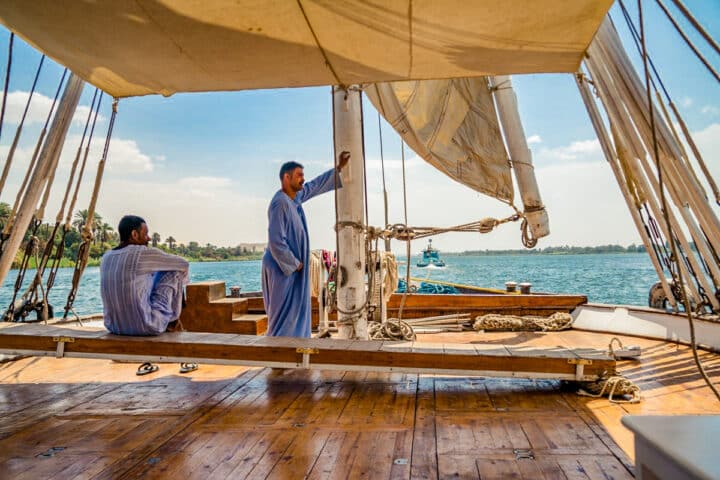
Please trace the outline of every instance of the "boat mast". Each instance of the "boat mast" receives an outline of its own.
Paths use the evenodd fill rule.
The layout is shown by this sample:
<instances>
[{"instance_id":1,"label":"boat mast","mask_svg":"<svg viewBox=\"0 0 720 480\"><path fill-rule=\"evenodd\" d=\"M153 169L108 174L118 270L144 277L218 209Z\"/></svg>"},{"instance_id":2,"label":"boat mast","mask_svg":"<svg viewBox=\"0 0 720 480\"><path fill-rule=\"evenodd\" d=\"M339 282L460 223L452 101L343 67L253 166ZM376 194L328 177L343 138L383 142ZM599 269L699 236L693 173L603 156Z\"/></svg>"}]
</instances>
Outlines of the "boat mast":
<instances>
[{"instance_id":1,"label":"boat mast","mask_svg":"<svg viewBox=\"0 0 720 480\"><path fill-rule=\"evenodd\" d=\"M56 113L26 191L19 205L13 226L4 251L0 259L0 285L2 285L13 262L38 205L42 193L47 189L51 188L49 181L57 168L61 151L84 86L84 81L73 73L67 83Z\"/></svg>"},{"instance_id":2,"label":"boat mast","mask_svg":"<svg viewBox=\"0 0 720 480\"><path fill-rule=\"evenodd\" d=\"M517 104L517 98L513 89L510 76L491 76L489 78L493 90L499 118L502 128L523 204L525 217L528 223L532 238L536 240L549 234L549 222L547 212L542 201L534 172L531 153L528 147ZM534 244L525 246L532 247Z\"/></svg>"},{"instance_id":3,"label":"boat mast","mask_svg":"<svg viewBox=\"0 0 720 480\"><path fill-rule=\"evenodd\" d=\"M362 128L361 95L359 86L333 87L333 107L335 152L349 151L351 155L349 163L343 170L341 175L343 187L336 190L338 271L336 285L337 291L338 329L340 338L368 339L366 308L365 275L366 266L364 220L365 195L364 190L364 154Z\"/></svg>"}]
</instances>

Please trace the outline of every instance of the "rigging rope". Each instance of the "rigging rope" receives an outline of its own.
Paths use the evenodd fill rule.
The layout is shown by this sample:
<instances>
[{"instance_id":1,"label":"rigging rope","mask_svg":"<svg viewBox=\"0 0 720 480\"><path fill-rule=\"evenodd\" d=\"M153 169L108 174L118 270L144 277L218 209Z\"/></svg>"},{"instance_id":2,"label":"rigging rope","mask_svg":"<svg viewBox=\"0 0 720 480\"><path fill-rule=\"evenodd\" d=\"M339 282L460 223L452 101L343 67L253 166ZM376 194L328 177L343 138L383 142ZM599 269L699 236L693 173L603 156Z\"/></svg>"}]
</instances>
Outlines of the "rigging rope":
<instances>
[{"instance_id":1,"label":"rigging rope","mask_svg":"<svg viewBox=\"0 0 720 480\"><path fill-rule=\"evenodd\" d=\"M683 14L686 18L696 29L705 39L711 46L717 54L720 54L720 47L710 35L699 23L696 19L680 0L671 0L675 5Z\"/></svg>"},{"instance_id":2,"label":"rigging rope","mask_svg":"<svg viewBox=\"0 0 720 480\"><path fill-rule=\"evenodd\" d=\"M380 150L381 168L381 173L383 193L384 207L384 217L385 225L389 225L388 210L388 195L386 185L384 159L383 138L382 134L381 117L379 110L378 113L378 121L379 143ZM390 240L386 238L385 242L385 251L390 253Z\"/></svg>"},{"instance_id":3,"label":"rigging rope","mask_svg":"<svg viewBox=\"0 0 720 480\"><path fill-rule=\"evenodd\" d=\"M92 225L94 218L96 206L109 149L110 143L117 114L118 99L114 99L112 106L112 113L110 119L104 147L102 155L98 165L94 187L88 209L88 219L83 227L82 234L82 241L79 248L74 270L71 289L68 294L66 305L65 304L63 318L66 318L71 310L76 315L73 309L74 301L76 297L81 277L87 264L89 254L90 244L93 238Z\"/></svg>"},{"instance_id":4,"label":"rigging rope","mask_svg":"<svg viewBox=\"0 0 720 480\"><path fill-rule=\"evenodd\" d=\"M402 171L403 193L403 201L404 225L408 225L407 204L406 174L404 140L401 140L401 153ZM406 239L406 285L410 286L411 249L410 239L409 235ZM408 286L403 294L400 304L398 314L398 320L402 320L402 315L404 306L409 288Z\"/></svg>"},{"instance_id":5,"label":"rigging rope","mask_svg":"<svg viewBox=\"0 0 720 480\"><path fill-rule=\"evenodd\" d=\"M658 142L654 117L654 112L650 88L650 74L648 69L647 50L642 7L642 0L638 0L638 4L640 35L642 47L644 72L646 83L647 98L650 116L654 159L656 164L663 214L668 232L672 232L667 206L667 201L664 188L662 171L660 163ZM701 375L718 400L720 400L720 393L708 376L700 359L697 350L694 321L689 301L684 288L679 288L680 296L688 319L693 356L696 364ZM673 258L677 261L678 258L674 239L671 239L670 244ZM682 269L678 268L677 274L678 280L677 285L684 285L682 273Z\"/></svg>"},{"instance_id":6,"label":"rigging rope","mask_svg":"<svg viewBox=\"0 0 720 480\"><path fill-rule=\"evenodd\" d=\"M2 233L2 245L10 235L15 219L17 208L20 204L23 197L30 178L32 174L38 159L41 147L45 139L48 126L56 106L58 98L68 70L65 69L57 88L54 98L37 142L29 165L22 183L17 193L15 202L12 207Z\"/></svg>"},{"instance_id":7,"label":"rigging rope","mask_svg":"<svg viewBox=\"0 0 720 480\"><path fill-rule=\"evenodd\" d=\"M656 1L663 11L669 20L686 43L712 75L720 82L720 74L715 70L692 42L663 3L661 0L656 0ZM714 45L714 42L710 42L713 47L717 49L717 45Z\"/></svg>"},{"instance_id":8,"label":"rigging rope","mask_svg":"<svg viewBox=\"0 0 720 480\"><path fill-rule=\"evenodd\" d=\"M720 191L701 154L684 120L680 114L661 77L651 57L648 54L648 62L660 87L664 94L667 102L673 112L676 120L680 126L686 141L690 147L714 195L716 203L720 206ZM640 56L642 56L642 48L640 44L640 38L637 29L628 12L623 0L620 0L619 4L623 13L624 18L630 30L636 48ZM651 78L651 81L656 91L655 80ZM669 125L672 129L672 122L668 122ZM680 142L677 143L681 146Z\"/></svg>"},{"instance_id":9,"label":"rigging rope","mask_svg":"<svg viewBox=\"0 0 720 480\"><path fill-rule=\"evenodd\" d=\"M345 88L345 84L341 81L338 75L329 59L327 53L320 43L316 33L311 24L303 6L301 0L297 0L297 3L300 9L304 19L313 37L314 41L320 52L323 58L326 65L331 72L336 82L335 84Z\"/></svg>"},{"instance_id":10,"label":"rigging rope","mask_svg":"<svg viewBox=\"0 0 720 480\"><path fill-rule=\"evenodd\" d=\"M12 143L7 156L6 163L3 169L2 175L0 178L0 195L2 193L14 156L24 124L37 84L46 55L42 55L32 85L24 110L19 123Z\"/></svg>"},{"instance_id":11,"label":"rigging rope","mask_svg":"<svg viewBox=\"0 0 720 480\"><path fill-rule=\"evenodd\" d=\"M5 79L3 93L3 98L2 105L0 108L0 139L2 135L2 128L4 124L4 119L6 107L9 84L11 71L14 36L15 36L14 32L10 32L10 35L8 49L8 58Z\"/></svg>"},{"instance_id":12,"label":"rigging rope","mask_svg":"<svg viewBox=\"0 0 720 480\"><path fill-rule=\"evenodd\" d=\"M57 215L53 234L50 238L54 242L56 230L62 225L62 230L55 249L45 289L43 301L46 302L50 291L54 283L57 272L64 252L66 236L71 227L69 222L62 223L66 205L72 186L80 156L82 152L83 147L93 112L95 113L94 119L92 123L93 131L97 117L97 113L100 107L100 100L96 105L99 89L96 88L92 100L79 146L71 169L62 203ZM42 269L45 269L47 263L50 259L52 252L46 249L46 253L43 258ZM72 206L68 211L67 217L69 218L72 213ZM92 138L92 130L88 142L88 149ZM82 171L78 177L78 185L82 178ZM42 287L41 278L38 279ZM38 267L38 272L41 272L40 267Z\"/></svg>"}]
</instances>

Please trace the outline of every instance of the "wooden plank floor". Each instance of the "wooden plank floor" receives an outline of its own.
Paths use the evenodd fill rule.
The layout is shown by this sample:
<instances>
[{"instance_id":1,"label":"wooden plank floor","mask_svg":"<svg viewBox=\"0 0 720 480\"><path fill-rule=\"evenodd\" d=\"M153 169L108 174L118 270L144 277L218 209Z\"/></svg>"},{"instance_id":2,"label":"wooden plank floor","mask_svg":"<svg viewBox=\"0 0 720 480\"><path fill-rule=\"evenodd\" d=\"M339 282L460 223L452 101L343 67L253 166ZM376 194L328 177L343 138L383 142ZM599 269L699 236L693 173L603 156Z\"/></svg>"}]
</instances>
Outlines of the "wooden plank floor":
<instances>
[{"instance_id":1,"label":"wooden plank floor","mask_svg":"<svg viewBox=\"0 0 720 480\"><path fill-rule=\"evenodd\" d=\"M277 372L267 369L202 364L196 372L180 376L177 364L162 364L159 372L141 378L134 375L137 364L85 359L28 358L0 365L0 478L316 478L519 478L618 479L631 478L632 438L618 422L625 413L720 414L720 405L702 385L687 348L657 341L620 337L625 344L641 344L644 350L642 362L623 362L619 369L642 387L645 400L639 405L613 405L604 400L579 397L556 381L438 376L413 374L291 370ZM558 333L430 334L422 341L439 343L464 342L476 345L507 345L515 348L559 346L604 349L612 336L573 331ZM708 372L716 381L720 381L720 360L716 354L702 353Z\"/></svg>"}]
</instances>

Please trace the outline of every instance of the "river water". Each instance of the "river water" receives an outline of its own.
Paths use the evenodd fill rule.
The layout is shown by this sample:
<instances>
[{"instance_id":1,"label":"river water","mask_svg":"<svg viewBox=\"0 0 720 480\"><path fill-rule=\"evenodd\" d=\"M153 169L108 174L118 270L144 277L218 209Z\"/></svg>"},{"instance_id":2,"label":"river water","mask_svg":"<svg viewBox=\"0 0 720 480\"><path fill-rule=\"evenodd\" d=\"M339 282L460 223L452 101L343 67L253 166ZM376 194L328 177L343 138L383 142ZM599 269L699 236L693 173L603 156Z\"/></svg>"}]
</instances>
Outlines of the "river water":
<instances>
[{"instance_id":1,"label":"river water","mask_svg":"<svg viewBox=\"0 0 720 480\"><path fill-rule=\"evenodd\" d=\"M438 280L504 290L505 281L530 282L534 291L556 293L585 294L591 302L647 306L649 288L658 280L647 254L624 253L620 254L540 255L443 256L448 266L444 268L419 268L414 266L417 256L412 259L411 275L420 279ZM257 291L261 289L261 270L260 261L239 262L212 262L190 263L191 281L224 280L227 286L238 285L245 291ZM100 312L102 308L99 289L99 267L89 267L84 274L75 303L75 311L81 315ZM73 270L67 267L59 270L50 298L57 312L62 312L71 283ZM7 280L0 290L0 308L6 309L11 299L17 271L11 271ZM405 275L404 260L401 256L400 274ZM27 271L26 280L32 277L34 271Z\"/></svg>"}]
</instances>

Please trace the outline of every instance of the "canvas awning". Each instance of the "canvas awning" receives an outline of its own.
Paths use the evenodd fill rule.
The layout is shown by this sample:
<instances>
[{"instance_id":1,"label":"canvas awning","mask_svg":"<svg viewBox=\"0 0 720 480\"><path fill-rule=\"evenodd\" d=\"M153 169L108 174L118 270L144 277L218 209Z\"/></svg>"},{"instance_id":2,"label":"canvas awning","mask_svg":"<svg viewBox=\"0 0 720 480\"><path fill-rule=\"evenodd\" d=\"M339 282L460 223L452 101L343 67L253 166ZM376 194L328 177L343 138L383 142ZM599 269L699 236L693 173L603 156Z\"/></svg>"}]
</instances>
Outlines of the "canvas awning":
<instances>
[{"instance_id":1,"label":"canvas awning","mask_svg":"<svg viewBox=\"0 0 720 480\"><path fill-rule=\"evenodd\" d=\"M548 72L574 72L613 0L390 0L371 2L354 0L5 0L0 3L0 21L21 37L92 84L117 97L199 91L217 91L467 77L485 75Z\"/></svg>"}]
</instances>

